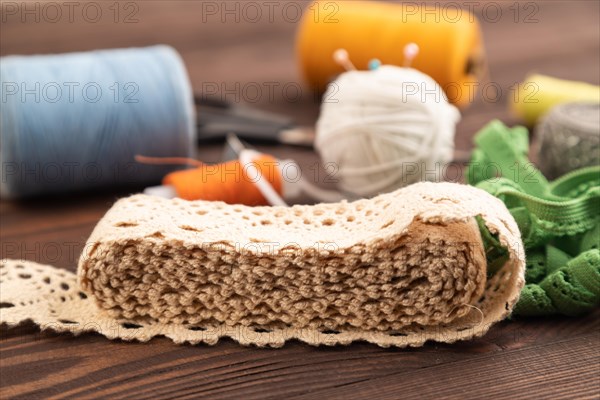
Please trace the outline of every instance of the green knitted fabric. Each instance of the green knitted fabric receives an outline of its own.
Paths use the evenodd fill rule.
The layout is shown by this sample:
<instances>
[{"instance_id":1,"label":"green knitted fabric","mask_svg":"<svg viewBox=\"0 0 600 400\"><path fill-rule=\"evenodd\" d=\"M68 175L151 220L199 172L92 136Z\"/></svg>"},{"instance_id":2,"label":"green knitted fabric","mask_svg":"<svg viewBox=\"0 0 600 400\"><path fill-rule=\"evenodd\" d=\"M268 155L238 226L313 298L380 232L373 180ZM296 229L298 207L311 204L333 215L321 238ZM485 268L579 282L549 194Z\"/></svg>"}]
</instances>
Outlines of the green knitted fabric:
<instances>
[{"instance_id":1,"label":"green knitted fabric","mask_svg":"<svg viewBox=\"0 0 600 400\"><path fill-rule=\"evenodd\" d=\"M475 136L476 147L467 171L467 182L487 191L499 198L506 204L517 223L521 232L526 252L526 285L512 314L525 316L558 314L579 315L589 311L600 304L600 166L587 167L565 175L550 183L528 159L528 131L522 127L508 128L498 121L492 121ZM480 223L488 259L488 268L492 271L502 264L506 254L495 237Z\"/></svg>"}]
</instances>

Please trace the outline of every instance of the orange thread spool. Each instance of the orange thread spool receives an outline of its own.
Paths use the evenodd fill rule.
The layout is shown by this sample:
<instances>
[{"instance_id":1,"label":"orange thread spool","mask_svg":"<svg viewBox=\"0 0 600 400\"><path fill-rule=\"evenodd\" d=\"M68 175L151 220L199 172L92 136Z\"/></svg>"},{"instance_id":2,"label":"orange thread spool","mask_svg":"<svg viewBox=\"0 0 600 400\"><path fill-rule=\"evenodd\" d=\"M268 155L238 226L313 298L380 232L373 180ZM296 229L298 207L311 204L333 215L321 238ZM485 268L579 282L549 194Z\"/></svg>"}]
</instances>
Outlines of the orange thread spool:
<instances>
[{"instance_id":1,"label":"orange thread spool","mask_svg":"<svg viewBox=\"0 0 600 400\"><path fill-rule=\"evenodd\" d=\"M308 83L322 93L330 81L343 71L331 56L336 49L343 48L349 53L358 69L366 69L371 59L376 58L383 64L402 66L407 62L402 50L408 43L416 43L420 48L419 56L412 62L412 67L430 76L439 83L446 92L449 101L459 106L467 106L471 100L470 93L486 68L483 43L478 19L468 11L437 5L432 7L408 2L397 4L372 1L314 1L307 8L303 18L298 26L297 41L297 53L301 69Z\"/></svg>"},{"instance_id":2,"label":"orange thread spool","mask_svg":"<svg viewBox=\"0 0 600 400\"><path fill-rule=\"evenodd\" d=\"M267 179L277 193L282 194L282 177L278 167L277 159L269 155L262 154L250 163L259 170L262 176L249 175L249 168L244 168L241 163L237 160L215 165L209 165L196 162L197 168L173 172L165 176L163 180L163 185L173 185L179 197L188 200L223 201L230 204L243 204L252 206L265 205L269 204L255 184L258 179Z\"/></svg>"}]
</instances>

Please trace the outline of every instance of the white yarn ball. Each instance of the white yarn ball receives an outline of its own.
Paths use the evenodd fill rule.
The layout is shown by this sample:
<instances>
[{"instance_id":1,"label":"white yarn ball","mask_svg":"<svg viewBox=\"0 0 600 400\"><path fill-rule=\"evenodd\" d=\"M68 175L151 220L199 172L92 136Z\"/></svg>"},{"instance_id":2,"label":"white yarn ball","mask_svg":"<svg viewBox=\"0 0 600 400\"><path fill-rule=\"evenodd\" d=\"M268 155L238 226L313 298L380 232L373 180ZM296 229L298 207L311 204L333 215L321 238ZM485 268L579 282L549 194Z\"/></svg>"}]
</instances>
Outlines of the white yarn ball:
<instances>
[{"instance_id":1,"label":"white yarn ball","mask_svg":"<svg viewBox=\"0 0 600 400\"><path fill-rule=\"evenodd\" d=\"M460 119L459 111L448 102L441 87L430 77L414 69L384 65L373 71L351 71L344 73L329 86L322 103L320 116L317 123L315 146L325 164L332 163L337 167L337 177L340 190L359 196L370 196L384 192L388 192L421 180L436 180L440 178L440 169L453 158L455 126Z\"/></svg>"}]
</instances>

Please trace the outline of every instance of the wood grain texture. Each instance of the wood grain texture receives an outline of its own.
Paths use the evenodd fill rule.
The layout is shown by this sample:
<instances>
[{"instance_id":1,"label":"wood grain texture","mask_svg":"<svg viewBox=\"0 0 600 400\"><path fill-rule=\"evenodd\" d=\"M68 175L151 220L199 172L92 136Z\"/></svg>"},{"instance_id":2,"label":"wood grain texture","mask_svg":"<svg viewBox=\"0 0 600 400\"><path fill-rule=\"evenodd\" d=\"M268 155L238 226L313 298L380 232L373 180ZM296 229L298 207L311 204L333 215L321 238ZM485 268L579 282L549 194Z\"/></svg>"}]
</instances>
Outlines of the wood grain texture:
<instances>
[{"instance_id":1,"label":"wood grain texture","mask_svg":"<svg viewBox=\"0 0 600 400\"><path fill-rule=\"evenodd\" d=\"M29 323L14 329L0 328L0 398L249 398L406 398L429 397L476 398L488 397L513 398L523 397L598 398L600 391L600 314L599 310L582 318L542 318L506 321L492 328L482 339L451 345L430 344L418 349L383 349L359 342L346 347L313 347L293 341L281 349L244 348L227 339L214 346L178 346L161 337L145 344L109 341L99 335L87 334L76 337L40 331ZM295 24L276 14L274 20L221 22L221 18L202 19L203 4L197 1L138 2L137 24L114 23L112 15L92 24L78 18L73 22L22 21L3 14L0 26L0 54L33 54L168 43L180 50L195 88L201 88L208 82L229 88L254 82L301 83L294 59L293 42ZM515 23L514 1L498 3L504 15L494 24L477 9L482 19L492 81L501 87L504 95L492 102L480 97L464 114L459 126L457 142L459 149L469 150L473 133L491 118L499 118L510 125L518 122L505 108L511 86L532 71L599 84L600 79L599 26L600 5L595 1L556 1L536 3L535 23L523 23L526 2L518 4L521 14ZM79 253L97 221L117 198L140 189L135 187L121 191L79 194L17 203L0 202L0 257L28 259L74 270ZM318 101L304 86L301 98L292 103L278 90L273 97L265 95L249 105L290 115L303 124L313 124L318 114ZM319 159L311 150L283 147L263 148L281 157L295 158L314 180L323 183L323 175L312 172ZM206 161L218 161L221 147L208 145L199 150L199 157ZM112 2L99 2L106 14Z\"/></svg>"}]
</instances>

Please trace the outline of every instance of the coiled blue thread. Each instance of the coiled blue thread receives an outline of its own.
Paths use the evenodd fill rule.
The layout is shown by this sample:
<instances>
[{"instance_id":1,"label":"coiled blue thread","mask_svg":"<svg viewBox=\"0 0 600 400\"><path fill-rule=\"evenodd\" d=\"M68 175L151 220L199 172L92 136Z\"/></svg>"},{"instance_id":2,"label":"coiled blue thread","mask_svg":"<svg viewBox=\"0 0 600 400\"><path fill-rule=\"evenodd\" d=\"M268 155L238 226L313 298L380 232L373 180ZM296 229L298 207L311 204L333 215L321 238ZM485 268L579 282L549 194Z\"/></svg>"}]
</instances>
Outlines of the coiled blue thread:
<instances>
[{"instance_id":1,"label":"coiled blue thread","mask_svg":"<svg viewBox=\"0 0 600 400\"><path fill-rule=\"evenodd\" d=\"M193 157L195 145L195 116L191 86L181 58L173 48L166 46L99 51L56 55L12 56L2 57L0 64L0 155L1 171L0 196L4 198L18 198L96 188L129 185L137 187L158 182L167 173L178 167L138 165L133 158L137 153L149 156Z\"/></svg>"}]
</instances>

